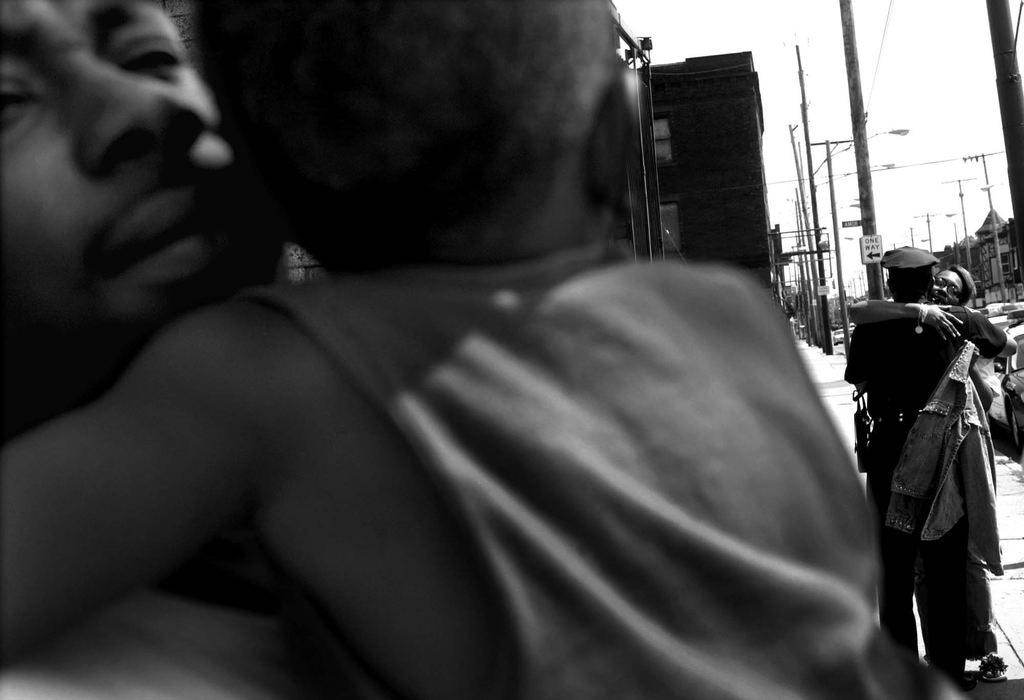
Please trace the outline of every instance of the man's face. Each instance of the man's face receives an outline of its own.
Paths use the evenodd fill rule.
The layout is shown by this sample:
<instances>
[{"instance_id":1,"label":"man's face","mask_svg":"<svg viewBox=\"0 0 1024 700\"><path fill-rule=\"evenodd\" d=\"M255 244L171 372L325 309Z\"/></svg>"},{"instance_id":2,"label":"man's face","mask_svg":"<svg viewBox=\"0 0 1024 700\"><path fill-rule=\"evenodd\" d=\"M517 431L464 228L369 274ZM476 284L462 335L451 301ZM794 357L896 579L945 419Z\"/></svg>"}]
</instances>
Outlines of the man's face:
<instances>
[{"instance_id":1,"label":"man's face","mask_svg":"<svg viewBox=\"0 0 1024 700\"><path fill-rule=\"evenodd\" d=\"M149 323L206 299L230 293L241 283L269 275L279 246L249 224L255 205L233 177L234 152L214 130L220 119L211 95L188 60L174 28L157 3L140 0L0 0L0 25L3 29L0 80L2 146L0 197L4 322L20 331L70 332L102 325Z\"/></svg>"}]
</instances>

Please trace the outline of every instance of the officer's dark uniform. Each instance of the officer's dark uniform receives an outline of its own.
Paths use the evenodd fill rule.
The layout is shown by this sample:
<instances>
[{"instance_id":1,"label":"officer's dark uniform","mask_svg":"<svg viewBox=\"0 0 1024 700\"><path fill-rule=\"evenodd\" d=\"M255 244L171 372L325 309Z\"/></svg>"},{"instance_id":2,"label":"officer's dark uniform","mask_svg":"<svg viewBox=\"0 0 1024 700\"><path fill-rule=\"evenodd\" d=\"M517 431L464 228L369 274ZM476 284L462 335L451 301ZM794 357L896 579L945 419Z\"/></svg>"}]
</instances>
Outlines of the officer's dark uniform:
<instances>
[{"instance_id":1,"label":"officer's dark uniform","mask_svg":"<svg viewBox=\"0 0 1024 700\"><path fill-rule=\"evenodd\" d=\"M913 610L914 564L919 548L929 584L929 649L933 663L959 682L963 671L966 616L965 572L967 539L966 516L949 532L937 541L923 542L917 533L911 535L884 526L893 473L912 425L959 348L959 341L945 340L934 328L917 324L914 318L859 325L852 336L845 378L848 383L867 385L869 410L875 421L866 458L868 486L879 520L883 572L880 599L882 624L897 642L917 654L917 632ZM959 328L962 336L976 345L983 357L995 357L1005 345L1006 335L982 316L954 306L949 310L964 322ZM932 268L939 260L925 250L902 248L886 252L881 264L888 269Z\"/></svg>"}]
</instances>

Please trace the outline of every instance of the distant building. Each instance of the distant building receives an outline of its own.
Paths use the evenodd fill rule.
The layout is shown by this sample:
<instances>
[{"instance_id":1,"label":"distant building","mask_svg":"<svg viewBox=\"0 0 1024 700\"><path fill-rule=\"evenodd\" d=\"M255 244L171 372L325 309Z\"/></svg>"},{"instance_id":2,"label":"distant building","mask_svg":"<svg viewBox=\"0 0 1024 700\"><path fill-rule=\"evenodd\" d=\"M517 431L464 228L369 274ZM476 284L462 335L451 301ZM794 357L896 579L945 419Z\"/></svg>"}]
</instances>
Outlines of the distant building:
<instances>
[{"instance_id":1,"label":"distant building","mask_svg":"<svg viewBox=\"0 0 1024 700\"><path fill-rule=\"evenodd\" d=\"M758 78L750 52L688 58L685 62L651 66L654 126L665 258L677 255L688 261L725 261L750 270L768 287L771 283L770 226L762 149L763 117Z\"/></svg>"},{"instance_id":2,"label":"distant building","mask_svg":"<svg viewBox=\"0 0 1024 700\"><path fill-rule=\"evenodd\" d=\"M1020 265L1020 258L1016 247L1015 226L1014 219L1006 220L993 209L986 216L980 228L973 235L979 241L974 253L977 259L972 267L977 287L977 298L986 302L1013 301L1024 299L1024 287ZM1002 275L1007 297L1000 299L1000 274ZM999 250L998 263L996 256L996 240L998 240Z\"/></svg>"}]
</instances>

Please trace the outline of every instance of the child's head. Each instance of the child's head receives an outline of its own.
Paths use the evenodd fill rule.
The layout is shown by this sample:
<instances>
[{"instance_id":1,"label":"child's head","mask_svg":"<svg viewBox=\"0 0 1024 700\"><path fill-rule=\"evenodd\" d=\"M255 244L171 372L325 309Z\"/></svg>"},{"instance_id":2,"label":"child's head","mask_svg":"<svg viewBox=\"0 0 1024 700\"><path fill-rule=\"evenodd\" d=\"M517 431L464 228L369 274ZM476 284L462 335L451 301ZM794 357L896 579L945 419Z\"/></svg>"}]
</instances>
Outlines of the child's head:
<instances>
[{"instance_id":1,"label":"child's head","mask_svg":"<svg viewBox=\"0 0 1024 700\"><path fill-rule=\"evenodd\" d=\"M580 157L611 82L620 80L609 8L605 0L383 0L377 3L352 0L223 0L204 4L205 55L229 104L241 113L268 177L296 222L296 237L328 268L361 268L432 257L440 236L488 217L515 188L544 183L561 159Z\"/></svg>"},{"instance_id":2,"label":"child's head","mask_svg":"<svg viewBox=\"0 0 1024 700\"><path fill-rule=\"evenodd\" d=\"M4 0L0 1L2 106L2 174L0 185L5 343L21 342L36 335L56 340L82 330L150 324L201 300L223 296L244 281L269 278L281 246L253 227L252 202L228 176L235 157L231 148L215 130L220 117L208 89L188 61L185 49L160 3L141 0Z\"/></svg>"}]
</instances>

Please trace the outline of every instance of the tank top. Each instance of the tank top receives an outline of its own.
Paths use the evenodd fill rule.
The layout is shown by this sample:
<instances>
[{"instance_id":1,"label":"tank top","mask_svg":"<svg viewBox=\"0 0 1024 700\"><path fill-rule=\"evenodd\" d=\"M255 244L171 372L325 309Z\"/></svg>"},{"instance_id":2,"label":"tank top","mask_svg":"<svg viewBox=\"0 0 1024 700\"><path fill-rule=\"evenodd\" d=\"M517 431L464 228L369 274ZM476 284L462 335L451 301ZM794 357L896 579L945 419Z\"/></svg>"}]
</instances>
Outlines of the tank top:
<instances>
[{"instance_id":1,"label":"tank top","mask_svg":"<svg viewBox=\"0 0 1024 700\"><path fill-rule=\"evenodd\" d=\"M869 519L852 463L818 398L782 320L756 285L729 270L675 264L602 264L600 249L591 248L509 265L405 268L261 290L249 296L281 311L391 418L466 529L502 600L514 651L512 678L502 697L535 700L653 700L673 698L741 699L942 697L947 688L893 648L878 630L874 605L877 568Z\"/></svg>"}]
</instances>

